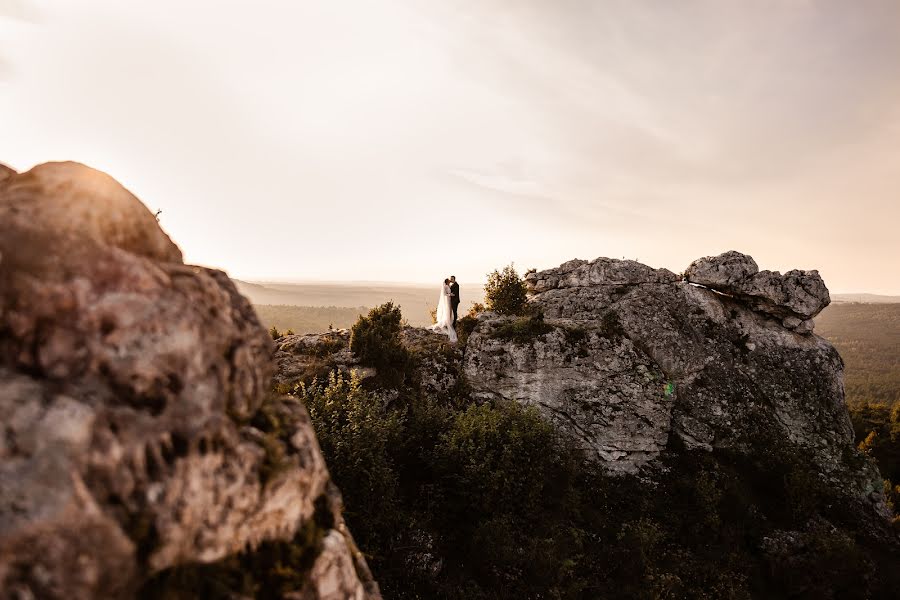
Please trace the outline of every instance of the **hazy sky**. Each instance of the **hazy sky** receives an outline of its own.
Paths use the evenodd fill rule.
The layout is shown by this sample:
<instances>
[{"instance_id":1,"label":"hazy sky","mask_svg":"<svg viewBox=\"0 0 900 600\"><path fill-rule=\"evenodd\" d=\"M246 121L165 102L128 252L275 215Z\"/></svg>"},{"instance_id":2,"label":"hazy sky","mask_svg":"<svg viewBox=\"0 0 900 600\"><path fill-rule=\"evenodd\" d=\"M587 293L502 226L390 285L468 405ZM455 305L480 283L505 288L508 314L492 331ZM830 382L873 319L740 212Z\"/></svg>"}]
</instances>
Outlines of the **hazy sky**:
<instances>
[{"instance_id":1,"label":"hazy sky","mask_svg":"<svg viewBox=\"0 0 900 600\"><path fill-rule=\"evenodd\" d=\"M477 281L497 265L549 268L571 258L625 257L680 272L694 258L733 249L752 254L763 269L818 268L832 291L900 292L900 1L773 1L389 0L244 1L0 0L0 160L21 171L48 160L75 159L113 174L153 209L162 208L162 224L192 262L223 268L234 276L253 279L436 280L453 271L462 281Z\"/></svg>"}]
</instances>

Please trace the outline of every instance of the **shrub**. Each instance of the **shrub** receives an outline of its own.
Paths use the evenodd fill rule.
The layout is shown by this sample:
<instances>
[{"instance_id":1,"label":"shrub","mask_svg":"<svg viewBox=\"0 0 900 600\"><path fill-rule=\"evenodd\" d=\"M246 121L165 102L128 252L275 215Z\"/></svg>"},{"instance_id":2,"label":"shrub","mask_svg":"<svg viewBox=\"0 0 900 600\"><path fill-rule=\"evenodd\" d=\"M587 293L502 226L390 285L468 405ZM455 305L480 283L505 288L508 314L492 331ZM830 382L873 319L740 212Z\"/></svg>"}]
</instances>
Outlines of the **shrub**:
<instances>
[{"instance_id":1,"label":"shrub","mask_svg":"<svg viewBox=\"0 0 900 600\"><path fill-rule=\"evenodd\" d=\"M269 335L273 338L271 339L276 340L284 336L283 335L274 325L269 329Z\"/></svg>"},{"instance_id":2,"label":"shrub","mask_svg":"<svg viewBox=\"0 0 900 600\"><path fill-rule=\"evenodd\" d=\"M515 315L522 314L526 308L527 298L527 287L523 279L520 277L511 263L499 271L495 270L488 275L488 279L485 285L485 299L487 308L502 315Z\"/></svg>"},{"instance_id":3,"label":"shrub","mask_svg":"<svg viewBox=\"0 0 900 600\"><path fill-rule=\"evenodd\" d=\"M300 397L306 405L320 445L332 475L347 499L347 514L352 520L354 534L365 547L382 547L392 535L391 514L396 510L398 478L391 454L393 449L401 443L405 415L402 411L390 409L385 398L363 389L354 373L349 379L333 371L327 382L301 388Z\"/></svg>"},{"instance_id":4,"label":"shrub","mask_svg":"<svg viewBox=\"0 0 900 600\"><path fill-rule=\"evenodd\" d=\"M353 381L334 376L328 384L304 393L329 468L344 495L348 525L358 539L386 597L403 599L610 598L784 598L788 588L798 597L819 597L831 585L845 598L858 593L880 598L893 588L888 566L874 572L868 549L854 542L857 535L827 508L839 505L833 491L810 471L811 464L792 447L771 440L772 454L750 458L737 453L688 451L674 441L652 483L632 475L608 476L534 409L507 402L474 405L403 395L391 405ZM806 546L784 546L773 554L759 552L764 540L783 531L802 530ZM837 527L806 529L806 524L819 513Z\"/></svg>"},{"instance_id":5,"label":"shrub","mask_svg":"<svg viewBox=\"0 0 900 600\"><path fill-rule=\"evenodd\" d=\"M882 403L873 403L863 402L849 407L859 450L875 459L881 472L884 477L895 481L900 479L900 403L892 408Z\"/></svg>"},{"instance_id":6,"label":"shrub","mask_svg":"<svg viewBox=\"0 0 900 600\"><path fill-rule=\"evenodd\" d=\"M351 329L350 349L362 364L375 367L378 373L378 379L384 386L398 386L404 382L410 361L408 352L399 339L403 324L401 309L390 301L380 306L374 308L365 316L361 316Z\"/></svg>"},{"instance_id":7,"label":"shrub","mask_svg":"<svg viewBox=\"0 0 900 600\"><path fill-rule=\"evenodd\" d=\"M832 588L839 597L890 597L887 592L896 588L896 551L876 553L862 526L844 509L846 502L816 470L816 464L764 422L743 424L759 434L758 444L770 452L752 456L717 448L711 452L687 449L674 437L649 478L631 475L610 476L532 408L505 402L475 404L459 389L440 397L423 397L415 382L405 381L388 395L362 388L359 381L332 374L327 383L301 389L333 478L344 495L347 520L386 597L403 600L415 598L493 600L512 598L599 598L761 598L822 597ZM410 359L398 340L402 323L398 309L388 304L361 318L354 331L354 352L381 370L404 370ZM526 342L552 330L540 314L512 319L493 333ZM621 323L611 310L598 330L559 326L570 348L579 349L594 335L621 336ZM870 443L874 457L884 456L891 437L892 415L877 410L864 427L879 432ZM766 544L766 540L787 539L780 532L789 532L804 544ZM464 316L459 325L461 339L478 320ZM886 495L896 508L900 490L886 483ZM283 429L263 419L256 425L264 431ZM274 452L269 462L277 468L279 456ZM869 460L849 447L851 455ZM833 524L810 528L809 523Z\"/></svg>"},{"instance_id":8,"label":"shrub","mask_svg":"<svg viewBox=\"0 0 900 600\"><path fill-rule=\"evenodd\" d=\"M491 332L491 336L495 338L513 342L517 344L524 344L529 343L535 338L546 334L553 330L553 327L545 322L541 312L529 317L524 317L502 325L498 327Z\"/></svg>"},{"instance_id":9,"label":"shrub","mask_svg":"<svg viewBox=\"0 0 900 600\"><path fill-rule=\"evenodd\" d=\"M464 488L470 491L468 502L483 511L506 510L519 510L525 513L539 508L544 498L542 489L554 462L553 449L560 445L556 428L542 418L536 408L503 402L497 405L471 405L456 416L441 443L441 450L446 461L457 470L465 483Z\"/></svg>"},{"instance_id":10,"label":"shrub","mask_svg":"<svg viewBox=\"0 0 900 600\"><path fill-rule=\"evenodd\" d=\"M567 587L581 589L590 575L575 572L582 546L573 518L577 518L578 510L572 503L575 498L575 484L584 457L561 437L554 426L543 419L535 408L504 402L493 405L471 405L454 416L447 431L438 442L438 466L444 488L435 518L437 530L442 533L442 551L451 564L465 565L465 578L482 593L469 592L470 597L509 598L534 597L561 597L560 591Z\"/></svg>"},{"instance_id":11,"label":"shrub","mask_svg":"<svg viewBox=\"0 0 900 600\"><path fill-rule=\"evenodd\" d=\"M484 304L475 302L472 305L466 316L473 318L477 318L477 316L486 310Z\"/></svg>"}]
</instances>

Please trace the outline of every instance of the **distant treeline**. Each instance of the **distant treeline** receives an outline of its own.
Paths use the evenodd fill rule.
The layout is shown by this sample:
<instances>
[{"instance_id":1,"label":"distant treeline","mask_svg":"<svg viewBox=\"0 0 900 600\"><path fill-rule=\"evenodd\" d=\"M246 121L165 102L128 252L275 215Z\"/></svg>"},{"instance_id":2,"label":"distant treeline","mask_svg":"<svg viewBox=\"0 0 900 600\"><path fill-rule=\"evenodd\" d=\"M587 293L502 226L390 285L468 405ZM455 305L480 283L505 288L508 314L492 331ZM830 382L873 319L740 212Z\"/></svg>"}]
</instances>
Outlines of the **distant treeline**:
<instances>
[{"instance_id":1,"label":"distant treeline","mask_svg":"<svg viewBox=\"0 0 900 600\"><path fill-rule=\"evenodd\" d=\"M830 341L840 353L845 362L845 389L848 404L855 405L864 402L883 403L889 406L900 402L900 304L881 304L841 303L828 306L816 320L816 333Z\"/></svg>"},{"instance_id":2,"label":"distant treeline","mask_svg":"<svg viewBox=\"0 0 900 600\"><path fill-rule=\"evenodd\" d=\"M274 327L280 331L292 330L298 334L323 332L328 330L329 326L337 329L350 327L357 320L360 315L367 313L369 309L365 307L340 307L330 306L326 307L283 305L272 305L256 304L254 307L263 326L267 329Z\"/></svg>"}]
</instances>

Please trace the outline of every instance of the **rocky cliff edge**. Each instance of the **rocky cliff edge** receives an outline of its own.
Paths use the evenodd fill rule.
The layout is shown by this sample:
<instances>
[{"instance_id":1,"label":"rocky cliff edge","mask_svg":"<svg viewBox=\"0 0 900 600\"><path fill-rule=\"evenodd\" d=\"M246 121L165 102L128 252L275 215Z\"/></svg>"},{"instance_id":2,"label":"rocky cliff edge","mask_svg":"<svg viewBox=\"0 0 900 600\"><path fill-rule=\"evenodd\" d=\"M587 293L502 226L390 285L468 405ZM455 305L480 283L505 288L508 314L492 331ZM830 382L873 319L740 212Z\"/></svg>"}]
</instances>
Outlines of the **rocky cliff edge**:
<instances>
[{"instance_id":1,"label":"rocky cliff edge","mask_svg":"<svg viewBox=\"0 0 900 600\"><path fill-rule=\"evenodd\" d=\"M734 251L694 261L681 275L626 259L571 260L556 268L526 274L530 316L501 316L491 312L482 313L458 347L435 351L428 348L442 337L413 327L404 331L403 342L419 356L418 378L427 394L464 394L475 402L510 401L536 407L598 460L609 473L641 474L669 452L684 450L722 450L753 459L780 448L809 457L825 483L861 503L864 512L877 520L887 516L878 469L854 448L852 427L844 401L843 361L831 344L813 333L813 319L830 301L826 286L816 271L760 272L753 258ZM279 341L277 380L284 386L334 369L361 369L347 349L348 333L340 331L321 335L289 336ZM323 342L336 351L320 352Z\"/></svg>"}]
</instances>

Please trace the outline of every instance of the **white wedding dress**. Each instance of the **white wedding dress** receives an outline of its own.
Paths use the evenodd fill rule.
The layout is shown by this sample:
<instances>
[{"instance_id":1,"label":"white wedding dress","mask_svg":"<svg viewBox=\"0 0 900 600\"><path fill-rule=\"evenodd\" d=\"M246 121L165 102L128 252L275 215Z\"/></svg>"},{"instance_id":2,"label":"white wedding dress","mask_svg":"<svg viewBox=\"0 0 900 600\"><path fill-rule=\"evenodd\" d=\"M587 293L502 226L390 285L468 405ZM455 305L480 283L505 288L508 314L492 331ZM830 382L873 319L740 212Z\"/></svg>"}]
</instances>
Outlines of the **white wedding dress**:
<instances>
[{"instance_id":1,"label":"white wedding dress","mask_svg":"<svg viewBox=\"0 0 900 600\"><path fill-rule=\"evenodd\" d=\"M436 323L430 327L431 330L448 336L451 342L456 343L458 338L453 325L453 313L451 305L451 293L448 285L443 284L441 294L438 301L436 317Z\"/></svg>"}]
</instances>

